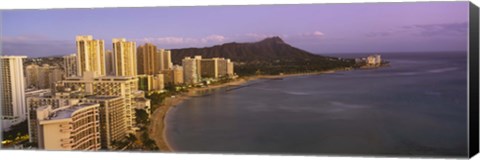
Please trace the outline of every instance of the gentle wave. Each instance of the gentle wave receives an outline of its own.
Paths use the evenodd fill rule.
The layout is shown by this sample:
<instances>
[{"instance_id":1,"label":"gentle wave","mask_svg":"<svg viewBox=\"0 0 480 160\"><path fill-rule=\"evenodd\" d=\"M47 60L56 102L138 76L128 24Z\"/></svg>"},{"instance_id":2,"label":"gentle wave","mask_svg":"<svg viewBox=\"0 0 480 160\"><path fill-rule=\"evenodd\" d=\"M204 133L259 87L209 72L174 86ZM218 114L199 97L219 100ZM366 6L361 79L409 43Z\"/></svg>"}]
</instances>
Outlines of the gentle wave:
<instances>
[{"instance_id":1,"label":"gentle wave","mask_svg":"<svg viewBox=\"0 0 480 160\"><path fill-rule=\"evenodd\" d=\"M433 73L441 73L451 71L457 70L459 68L455 67L447 67L449 68L445 68L435 69L429 70L426 72Z\"/></svg>"}]
</instances>

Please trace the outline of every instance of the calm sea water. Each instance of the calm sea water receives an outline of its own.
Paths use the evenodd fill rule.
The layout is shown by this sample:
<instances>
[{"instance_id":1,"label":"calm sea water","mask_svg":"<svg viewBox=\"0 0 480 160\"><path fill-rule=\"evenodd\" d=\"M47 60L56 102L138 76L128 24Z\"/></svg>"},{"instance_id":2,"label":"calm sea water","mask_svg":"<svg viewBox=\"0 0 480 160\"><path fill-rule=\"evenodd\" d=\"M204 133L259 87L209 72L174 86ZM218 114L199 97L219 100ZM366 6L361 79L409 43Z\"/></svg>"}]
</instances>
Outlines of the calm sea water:
<instances>
[{"instance_id":1,"label":"calm sea water","mask_svg":"<svg viewBox=\"0 0 480 160\"><path fill-rule=\"evenodd\" d=\"M245 87L234 90L218 89L198 97L192 98L173 108L167 117L167 138L175 151L184 152L282 154L349 155L440 156L465 156L467 152L467 62L466 53L403 53L401 54L383 54L383 58L391 62L391 66L372 70L355 70L321 75L292 77L281 80L257 80L244 84ZM335 55L346 57L355 57L360 55Z\"/></svg>"}]
</instances>

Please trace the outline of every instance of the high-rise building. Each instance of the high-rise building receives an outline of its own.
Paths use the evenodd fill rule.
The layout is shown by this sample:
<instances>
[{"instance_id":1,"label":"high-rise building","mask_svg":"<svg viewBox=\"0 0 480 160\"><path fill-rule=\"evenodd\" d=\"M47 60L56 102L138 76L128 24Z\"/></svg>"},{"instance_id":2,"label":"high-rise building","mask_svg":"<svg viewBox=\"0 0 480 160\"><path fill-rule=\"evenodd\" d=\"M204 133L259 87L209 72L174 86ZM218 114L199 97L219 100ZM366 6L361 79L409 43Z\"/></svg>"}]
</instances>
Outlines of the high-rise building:
<instances>
[{"instance_id":1,"label":"high-rise building","mask_svg":"<svg viewBox=\"0 0 480 160\"><path fill-rule=\"evenodd\" d=\"M1 101L1 106L2 126L2 130L8 130L11 125L17 124L21 122L26 119L25 91L25 84L23 66L23 60L27 56L0 56L1 63L0 64L1 75L2 79L0 87Z\"/></svg>"},{"instance_id":2,"label":"high-rise building","mask_svg":"<svg viewBox=\"0 0 480 160\"><path fill-rule=\"evenodd\" d=\"M64 62L64 69L65 73L64 74L64 78L69 77L75 76L79 75L77 73L78 70L77 65L77 58L76 54L69 54L71 55L63 56Z\"/></svg>"},{"instance_id":3,"label":"high-rise building","mask_svg":"<svg viewBox=\"0 0 480 160\"><path fill-rule=\"evenodd\" d=\"M127 130L133 131L135 117L134 106L134 94L139 91L138 88L138 78L134 77L120 76L106 76L100 77L91 72L86 72L83 77L74 77L61 81L61 85L67 88L71 88L73 90L78 90L88 95L96 95L115 96L119 96L123 98L125 105L125 113L127 126Z\"/></svg>"},{"instance_id":4,"label":"high-rise building","mask_svg":"<svg viewBox=\"0 0 480 160\"><path fill-rule=\"evenodd\" d=\"M218 71L219 77L229 77L233 76L233 63L229 60L231 59L219 58L218 63Z\"/></svg>"},{"instance_id":5,"label":"high-rise building","mask_svg":"<svg viewBox=\"0 0 480 160\"><path fill-rule=\"evenodd\" d=\"M121 97L117 96L101 96L95 95L97 96L89 96L85 98L87 99L82 100L83 102L96 103L100 104L99 108L100 120L100 125L101 145L103 149L110 149L108 150L117 149L114 145L115 142L120 142L124 140L127 133L127 128L125 118L125 105L124 101Z\"/></svg>"},{"instance_id":6,"label":"high-rise building","mask_svg":"<svg viewBox=\"0 0 480 160\"><path fill-rule=\"evenodd\" d=\"M157 52L157 47L151 43L147 43L142 46L137 47L137 64L138 74L143 74L150 75L157 74L160 72L161 68L162 57L161 57L160 53Z\"/></svg>"},{"instance_id":7,"label":"high-rise building","mask_svg":"<svg viewBox=\"0 0 480 160\"><path fill-rule=\"evenodd\" d=\"M110 76L115 75L114 64L115 64L114 61L114 56L112 51L108 50L105 53L105 61L106 71L106 75Z\"/></svg>"},{"instance_id":8,"label":"high-rise building","mask_svg":"<svg viewBox=\"0 0 480 160\"><path fill-rule=\"evenodd\" d=\"M182 60L182 64L184 73L184 82L188 84L195 84L200 82L201 80L201 56L195 56L195 58L193 58L187 57Z\"/></svg>"},{"instance_id":9,"label":"high-rise building","mask_svg":"<svg viewBox=\"0 0 480 160\"><path fill-rule=\"evenodd\" d=\"M161 49L157 51L160 55L161 59L161 69L159 70L164 70L171 69L173 65L171 58L171 51L169 50Z\"/></svg>"},{"instance_id":10,"label":"high-rise building","mask_svg":"<svg viewBox=\"0 0 480 160\"><path fill-rule=\"evenodd\" d=\"M176 65L171 68L173 69L170 69L162 71L162 72L164 75L164 83L167 84L172 84L176 85L183 84L184 82L183 67L181 66Z\"/></svg>"},{"instance_id":11,"label":"high-rise building","mask_svg":"<svg viewBox=\"0 0 480 160\"><path fill-rule=\"evenodd\" d=\"M113 49L115 68L115 75L118 76L136 76L137 74L137 69L136 48L136 43L131 41L126 41L126 39L124 38L116 38L112 40L113 44Z\"/></svg>"},{"instance_id":12,"label":"high-rise building","mask_svg":"<svg viewBox=\"0 0 480 160\"><path fill-rule=\"evenodd\" d=\"M101 150L100 131L99 104L93 103L82 103L62 108L54 109L49 105L41 107L37 109L37 118L39 126L38 142L39 148L49 150Z\"/></svg>"},{"instance_id":13,"label":"high-rise building","mask_svg":"<svg viewBox=\"0 0 480 160\"><path fill-rule=\"evenodd\" d=\"M201 62L201 77L204 78L215 78L215 79L219 77L219 58L212 58L210 59L202 59Z\"/></svg>"},{"instance_id":14,"label":"high-rise building","mask_svg":"<svg viewBox=\"0 0 480 160\"><path fill-rule=\"evenodd\" d=\"M39 66L35 64L31 64L26 67L26 83L27 87L31 88L42 89L50 89L54 88L55 84L55 82L61 81L64 77L64 73L59 67L53 66L46 64Z\"/></svg>"},{"instance_id":15,"label":"high-rise building","mask_svg":"<svg viewBox=\"0 0 480 160\"><path fill-rule=\"evenodd\" d=\"M84 71L85 72L92 71L101 76L106 75L105 64L105 56L104 41L102 40L94 40L92 36L91 35L87 35L85 36L77 36L76 38L77 54L77 74L78 76L82 76Z\"/></svg>"}]
</instances>

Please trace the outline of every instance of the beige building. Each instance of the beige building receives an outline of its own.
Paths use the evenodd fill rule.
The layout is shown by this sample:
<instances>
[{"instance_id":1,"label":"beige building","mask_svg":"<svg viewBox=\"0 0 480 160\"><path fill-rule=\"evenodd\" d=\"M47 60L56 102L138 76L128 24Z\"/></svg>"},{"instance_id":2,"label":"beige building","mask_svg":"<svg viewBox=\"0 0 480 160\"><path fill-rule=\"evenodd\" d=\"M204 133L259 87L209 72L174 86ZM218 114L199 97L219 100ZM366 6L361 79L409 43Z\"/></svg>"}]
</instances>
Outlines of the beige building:
<instances>
[{"instance_id":1,"label":"beige building","mask_svg":"<svg viewBox=\"0 0 480 160\"><path fill-rule=\"evenodd\" d=\"M98 95L119 96L123 98L125 105L125 113L127 126L127 130L132 131L134 126L135 114L133 110L134 100L134 93L138 91L138 78L134 77L129 77L125 76L121 77L115 76L106 76L100 77L96 76L93 72L86 72L83 77L75 77L69 78L61 82L64 87L71 88L74 90L78 90L88 95Z\"/></svg>"},{"instance_id":2,"label":"beige building","mask_svg":"<svg viewBox=\"0 0 480 160\"><path fill-rule=\"evenodd\" d=\"M202 78L201 75L201 60L202 60L201 56L196 56L193 58L187 57L182 60L182 64L184 73L184 82L188 84L196 84L200 82Z\"/></svg>"},{"instance_id":3,"label":"beige building","mask_svg":"<svg viewBox=\"0 0 480 160\"><path fill-rule=\"evenodd\" d=\"M46 64L39 66L35 64L31 64L26 67L26 80L27 86L28 88L45 89L50 89L54 88L55 84L55 82L61 81L62 80L64 76L64 72L58 67L54 66L50 66Z\"/></svg>"},{"instance_id":4,"label":"beige building","mask_svg":"<svg viewBox=\"0 0 480 160\"><path fill-rule=\"evenodd\" d=\"M167 84L172 84L176 85L183 84L184 82L183 67L181 66L176 65L171 69L170 69L162 71L162 74L164 74L164 83Z\"/></svg>"},{"instance_id":5,"label":"beige building","mask_svg":"<svg viewBox=\"0 0 480 160\"><path fill-rule=\"evenodd\" d=\"M77 75L82 77L83 73L83 72L87 72L91 71L96 72L96 74L101 76L106 75L105 64L105 56L104 41L102 40L94 40L92 36L90 35L86 35L84 36L77 36L76 38L77 54Z\"/></svg>"},{"instance_id":6,"label":"beige building","mask_svg":"<svg viewBox=\"0 0 480 160\"><path fill-rule=\"evenodd\" d=\"M381 56L379 55L371 55L367 57L367 64L370 65L380 65L381 63Z\"/></svg>"},{"instance_id":7,"label":"beige building","mask_svg":"<svg viewBox=\"0 0 480 160\"><path fill-rule=\"evenodd\" d=\"M213 58L209 59L202 59L201 62L201 77L204 78L213 78L215 79L219 77L219 59L217 58Z\"/></svg>"},{"instance_id":8,"label":"beige building","mask_svg":"<svg viewBox=\"0 0 480 160\"><path fill-rule=\"evenodd\" d=\"M116 76L136 76L137 74L137 62L136 55L137 57L136 50L136 43L131 41L126 41L126 39L124 38L116 38L112 40L113 44L114 63L115 73Z\"/></svg>"},{"instance_id":9,"label":"beige building","mask_svg":"<svg viewBox=\"0 0 480 160\"><path fill-rule=\"evenodd\" d=\"M99 104L91 103L83 103L62 108L54 109L49 105L41 107L37 109L37 118L39 125L38 144L41 149L52 150L100 150L101 146L100 133Z\"/></svg>"},{"instance_id":10,"label":"beige building","mask_svg":"<svg viewBox=\"0 0 480 160\"><path fill-rule=\"evenodd\" d=\"M110 76L115 75L115 72L114 67L115 69L114 62L114 56L112 51L108 50L105 53L105 61L106 71L106 75Z\"/></svg>"},{"instance_id":11,"label":"beige building","mask_svg":"<svg viewBox=\"0 0 480 160\"><path fill-rule=\"evenodd\" d=\"M151 43L147 43L142 46L137 47L137 64L138 74L143 74L150 75L157 74L160 72L161 68L162 57L161 56L157 51L157 47Z\"/></svg>"},{"instance_id":12,"label":"beige building","mask_svg":"<svg viewBox=\"0 0 480 160\"><path fill-rule=\"evenodd\" d=\"M137 76L139 80L138 83L139 85L139 89L147 92L158 91L160 91L164 89L164 75L162 74L156 74L154 75L139 75Z\"/></svg>"},{"instance_id":13,"label":"beige building","mask_svg":"<svg viewBox=\"0 0 480 160\"><path fill-rule=\"evenodd\" d=\"M160 49L157 51L160 55L161 59L161 69L159 70L165 70L170 69L174 66L173 65L171 58L171 52L170 50Z\"/></svg>"},{"instance_id":14,"label":"beige building","mask_svg":"<svg viewBox=\"0 0 480 160\"><path fill-rule=\"evenodd\" d=\"M11 125L17 124L21 122L26 119L25 91L25 84L23 66L23 60L27 56L0 56L0 67L2 80L0 85L1 105L2 130L8 130Z\"/></svg>"},{"instance_id":15,"label":"beige building","mask_svg":"<svg viewBox=\"0 0 480 160\"><path fill-rule=\"evenodd\" d=\"M77 65L77 58L75 52L74 54L66 55L68 56L63 56L64 64L64 78L69 77L76 76L78 75L77 70L78 70Z\"/></svg>"},{"instance_id":16,"label":"beige building","mask_svg":"<svg viewBox=\"0 0 480 160\"><path fill-rule=\"evenodd\" d=\"M229 60L231 59L219 58L218 61L218 73L219 77L230 77L234 75L233 67L233 63Z\"/></svg>"},{"instance_id":17,"label":"beige building","mask_svg":"<svg viewBox=\"0 0 480 160\"><path fill-rule=\"evenodd\" d=\"M99 108L100 122L100 127L101 145L103 149L107 149L111 150L116 149L114 145L115 142L119 142L124 141L125 137L127 134L127 128L125 118L125 101L121 97L117 96L100 96L89 96L85 98L87 99L82 100L83 102L96 103L100 104Z\"/></svg>"},{"instance_id":18,"label":"beige building","mask_svg":"<svg viewBox=\"0 0 480 160\"><path fill-rule=\"evenodd\" d=\"M49 105L52 109L56 109L65 107L77 104L80 102L80 97L77 96L77 91L73 91L67 90L68 91L57 92L54 94L45 94L33 95L26 98L27 109L28 113L28 123L29 141L34 143L38 143L38 134L39 126L37 118L37 110L40 106L44 106Z\"/></svg>"}]
</instances>

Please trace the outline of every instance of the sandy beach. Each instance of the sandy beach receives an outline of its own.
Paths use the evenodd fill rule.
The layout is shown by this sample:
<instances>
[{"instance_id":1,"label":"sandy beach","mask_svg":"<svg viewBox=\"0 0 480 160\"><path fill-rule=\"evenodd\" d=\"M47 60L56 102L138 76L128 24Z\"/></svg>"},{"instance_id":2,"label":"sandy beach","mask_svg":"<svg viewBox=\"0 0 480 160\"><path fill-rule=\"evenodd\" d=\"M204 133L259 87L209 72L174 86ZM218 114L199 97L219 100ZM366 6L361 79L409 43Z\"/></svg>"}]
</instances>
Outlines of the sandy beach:
<instances>
[{"instance_id":1,"label":"sandy beach","mask_svg":"<svg viewBox=\"0 0 480 160\"><path fill-rule=\"evenodd\" d=\"M241 77L234 80L230 82L225 83L216 85L210 85L206 87L196 88L190 88L188 92L183 94L170 97L168 97L164 100L163 104L156 109L153 113L151 117L151 122L148 128L150 138L154 140L159 148L161 152L174 152L167 139L166 138L166 125L167 127L166 117L171 108L183 102L184 100L196 95L195 93L199 91L208 90L225 87L232 86L236 86L241 85L249 81L260 79L273 79L290 77L295 76L316 75L320 74L333 73L340 70L327 70L329 71L314 72L293 74L273 75L262 75L245 77Z\"/></svg>"}]
</instances>

